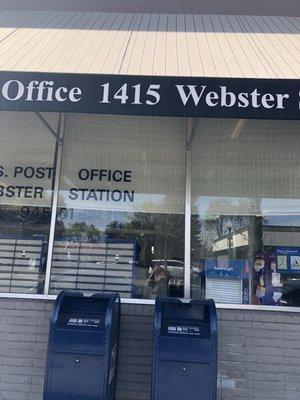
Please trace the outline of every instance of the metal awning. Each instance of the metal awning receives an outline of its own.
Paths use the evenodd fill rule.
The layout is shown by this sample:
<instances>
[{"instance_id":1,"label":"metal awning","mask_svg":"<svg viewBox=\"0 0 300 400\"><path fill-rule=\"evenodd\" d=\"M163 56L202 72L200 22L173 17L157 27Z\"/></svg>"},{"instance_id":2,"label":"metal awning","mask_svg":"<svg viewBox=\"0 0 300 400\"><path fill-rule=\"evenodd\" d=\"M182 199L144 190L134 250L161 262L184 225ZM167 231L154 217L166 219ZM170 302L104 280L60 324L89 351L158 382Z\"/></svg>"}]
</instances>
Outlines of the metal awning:
<instances>
[{"instance_id":1,"label":"metal awning","mask_svg":"<svg viewBox=\"0 0 300 400\"><path fill-rule=\"evenodd\" d=\"M57 73L69 73L166 76L244 78L300 79L300 43L299 38L300 18L295 17L224 15L174 14L142 14L85 12L37 11L0 11L0 71L19 71Z\"/></svg>"}]
</instances>

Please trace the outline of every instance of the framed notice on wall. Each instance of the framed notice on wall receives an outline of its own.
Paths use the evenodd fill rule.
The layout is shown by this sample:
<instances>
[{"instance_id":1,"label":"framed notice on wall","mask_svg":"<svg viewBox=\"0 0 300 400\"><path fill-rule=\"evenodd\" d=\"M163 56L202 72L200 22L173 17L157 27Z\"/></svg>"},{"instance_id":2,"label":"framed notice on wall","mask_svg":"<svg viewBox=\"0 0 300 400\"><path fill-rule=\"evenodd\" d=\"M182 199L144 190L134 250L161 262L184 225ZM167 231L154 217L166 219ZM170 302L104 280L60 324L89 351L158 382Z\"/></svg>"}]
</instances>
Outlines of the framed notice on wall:
<instances>
[{"instance_id":1,"label":"framed notice on wall","mask_svg":"<svg viewBox=\"0 0 300 400\"><path fill-rule=\"evenodd\" d=\"M278 247L275 249L276 261L276 267L279 272L284 273L300 273L300 247Z\"/></svg>"}]
</instances>

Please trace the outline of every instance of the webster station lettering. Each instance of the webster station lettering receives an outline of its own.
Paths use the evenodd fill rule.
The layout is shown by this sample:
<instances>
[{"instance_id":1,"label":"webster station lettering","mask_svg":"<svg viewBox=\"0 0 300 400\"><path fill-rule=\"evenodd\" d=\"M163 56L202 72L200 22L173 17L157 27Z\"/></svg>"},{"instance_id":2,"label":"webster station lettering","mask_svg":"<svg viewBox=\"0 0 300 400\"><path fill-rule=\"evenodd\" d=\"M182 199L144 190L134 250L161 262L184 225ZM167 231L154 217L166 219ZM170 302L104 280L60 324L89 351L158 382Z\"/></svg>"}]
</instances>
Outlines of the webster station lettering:
<instances>
[{"instance_id":1,"label":"webster station lettering","mask_svg":"<svg viewBox=\"0 0 300 400\"><path fill-rule=\"evenodd\" d=\"M134 202L135 194L134 190L124 190L123 186L132 182L132 177L133 173L131 170L111 169L95 169L81 168L76 174L80 182L84 182L86 187L73 187L69 189L68 196L70 200L79 200L105 202ZM20 198L43 199L45 189L41 186L34 186L23 184L23 181L39 180L42 184L43 180L50 181L54 176L54 171L53 167L38 166L18 165L13 167L12 171L7 170L6 166L0 165L0 198L4 197L9 198ZM4 182L12 178L21 180L22 184L11 184ZM122 186L120 189L118 185Z\"/></svg>"},{"instance_id":2,"label":"webster station lettering","mask_svg":"<svg viewBox=\"0 0 300 400\"><path fill-rule=\"evenodd\" d=\"M69 190L69 200L76 200L95 201L104 202L134 202L135 191L114 189L103 187L81 188L76 188L74 187ZM81 181L90 182L101 182L106 185L110 183L132 183L132 170L92 169L83 168L78 171L78 177Z\"/></svg>"},{"instance_id":3,"label":"webster station lettering","mask_svg":"<svg viewBox=\"0 0 300 400\"><path fill-rule=\"evenodd\" d=\"M34 178L37 179L51 179L54 171L52 167L45 167L37 166L39 167L27 166L14 166L12 175L10 175L4 166L0 164L0 177L1 181L0 188L0 198L4 197L9 198L19 198L38 199L42 199L44 195L44 188L41 186L36 186L17 184L10 185L3 182L11 176L14 178L30 180Z\"/></svg>"}]
</instances>

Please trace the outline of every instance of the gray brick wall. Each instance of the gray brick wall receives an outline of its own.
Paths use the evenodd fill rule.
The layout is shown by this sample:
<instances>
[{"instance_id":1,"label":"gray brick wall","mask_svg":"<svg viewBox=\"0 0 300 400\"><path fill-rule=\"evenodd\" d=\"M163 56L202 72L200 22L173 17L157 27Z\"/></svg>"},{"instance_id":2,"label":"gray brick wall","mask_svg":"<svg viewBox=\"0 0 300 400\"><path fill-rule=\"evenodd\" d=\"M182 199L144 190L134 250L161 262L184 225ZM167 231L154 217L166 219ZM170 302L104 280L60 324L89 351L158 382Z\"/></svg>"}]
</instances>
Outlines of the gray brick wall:
<instances>
[{"instance_id":1,"label":"gray brick wall","mask_svg":"<svg viewBox=\"0 0 300 400\"><path fill-rule=\"evenodd\" d=\"M0 400L41 400L41 395L43 384L44 366L49 326L49 316L53 303L44 301L30 300L0 299Z\"/></svg>"},{"instance_id":2,"label":"gray brick wall","mask_svg":"<svg viewBox=\"0 0 300 400\"><path fill-rule=\"evenodd\" d=\"M225 310L218 310L219 326L219 400L300 400L300 314L261 311ZM0 299L0 400L41 400L44 375L44 368L48 336L50 311L53 305L52 301L8 299ZM153 306L123 304L122 309L117 394L117 400L148 400L150 387L153 310Z\"/></svg>"},{"instance_id":3,"label":"gray brick wall","mask_svg":"<svg viewBox=\"0 0 300 400\"><path fill-rule=\"evenodd\" d=\"M261 311L219 310L218 314L219 320L219 366L220 400L275 400L300 399L300 314Z\"/></svg>"}]
</instances>

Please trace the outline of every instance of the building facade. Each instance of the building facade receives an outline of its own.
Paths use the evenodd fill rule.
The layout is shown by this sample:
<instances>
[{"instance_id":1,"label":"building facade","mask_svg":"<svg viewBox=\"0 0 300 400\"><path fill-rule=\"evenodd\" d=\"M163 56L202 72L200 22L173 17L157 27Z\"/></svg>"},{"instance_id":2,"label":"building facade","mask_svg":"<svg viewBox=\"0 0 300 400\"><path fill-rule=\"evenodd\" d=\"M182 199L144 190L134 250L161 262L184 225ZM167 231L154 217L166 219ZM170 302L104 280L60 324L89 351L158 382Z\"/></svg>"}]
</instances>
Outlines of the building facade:
<instances>
[{"instance_id":1,"label":"building facade","mask_svg":"<svg viewBox=\"0 0 300 400\"><path fill-rule=\"evenodd\" d=\"M246 6L245 2L223 4L191 1L160 5L153 1L145 5L131 1L72 4L65 2L50 5L32 0L25 6L18 1L0 5L0 304L1 333L0 377L1 399L41 400L50 313L56 294L65 289L119 292L122 298L121 340L117 400L140 400L149 399L154 298L158 295L191 298L213 298L217 304L219 323L219 399L241 400L298 399L300 391L300 267L299 74L299 7L293 0L282 4L265 1Z\"/></svg>"}]
</instances>

